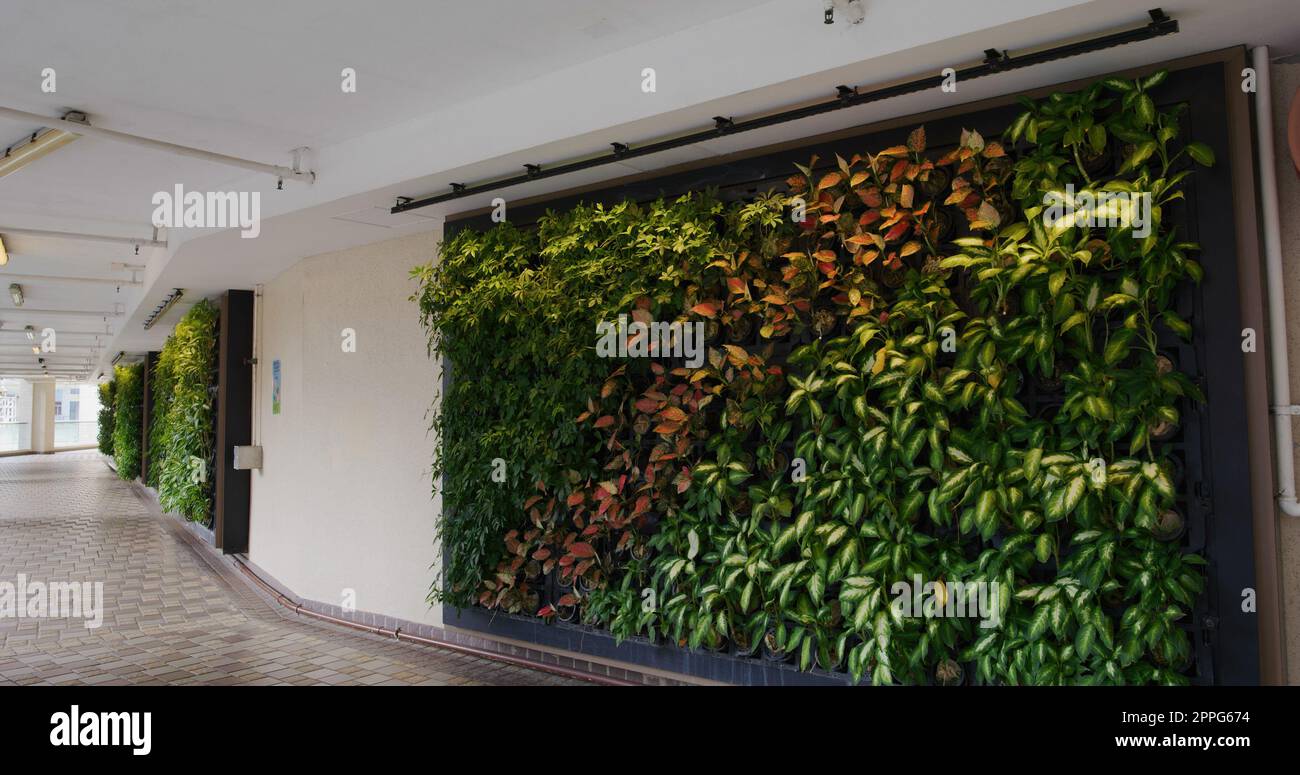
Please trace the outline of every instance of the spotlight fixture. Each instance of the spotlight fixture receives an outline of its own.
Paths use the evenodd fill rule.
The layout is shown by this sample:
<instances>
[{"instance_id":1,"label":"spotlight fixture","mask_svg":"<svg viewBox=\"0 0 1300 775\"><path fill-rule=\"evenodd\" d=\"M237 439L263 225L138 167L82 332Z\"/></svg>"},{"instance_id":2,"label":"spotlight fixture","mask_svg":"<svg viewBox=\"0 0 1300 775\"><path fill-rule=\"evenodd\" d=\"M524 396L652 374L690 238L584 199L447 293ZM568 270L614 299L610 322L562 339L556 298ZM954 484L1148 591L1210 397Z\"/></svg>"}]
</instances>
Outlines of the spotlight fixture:
<instances>
[{"instance_id":1,"label":"spotlight fixture","mask_svg":"<svg viewBox=\"0 0 1300 775\"><path fill-rule=\"evenodd\" d=\"M32 345L31 347L33 354L39 354L40 350L39 346L37 345Z\"/></svg>"},{"instance_id":2,"label":"spotlight fixture","mask_svg":"<svg viewBox=\"0 0 1300 775\"><path fill-rule=\"evenodd\" d=\"M0 177L12 173L38 159L78 138L80 135L60 129L43 129L32 133L29 137L6 149L0 160Z\"/></svg>"},{"instance_id":3,"label":"spotlight fixture","mask_svg":"<svg viewBox=\"0 0 1300 775\"><path fill-rule=\"evenodd\" d=\"M823 4L824 6L824 24L830 25L834 23L834 9L833 0L824 0Z\"/></svg>"},{"instance_id":4,"label":"spotlight fixture","mask_svg":"<svg viewBox=\"0 0 1300 775\"><path fill-rule=\"evenodd\" d=\"M24 296L22 286L16 282L9 285L9 292L15 306L20 308L24 302Z\"/></svg>"},{"instance_id":5,"label":"spotlight fixture","mask_svg":"<svg viewBox=\"0 0 1300 775\"><path fill-rule=\"evenodd\" d=\"M0 237L0 267L7 265L9 259L7 253L6 249L4 245L2 237Z\"/></svg>"},{"instance_id":6,"label":"spotlight fixture","mask_svg":"<svg viewBox=\"0 0 1300 775\"><path fill-rule=\"evenodd\" d=\"M34 341L34 328L31 324L24 326L24 331L29 341Z\"/></svg>"}]
</instances>

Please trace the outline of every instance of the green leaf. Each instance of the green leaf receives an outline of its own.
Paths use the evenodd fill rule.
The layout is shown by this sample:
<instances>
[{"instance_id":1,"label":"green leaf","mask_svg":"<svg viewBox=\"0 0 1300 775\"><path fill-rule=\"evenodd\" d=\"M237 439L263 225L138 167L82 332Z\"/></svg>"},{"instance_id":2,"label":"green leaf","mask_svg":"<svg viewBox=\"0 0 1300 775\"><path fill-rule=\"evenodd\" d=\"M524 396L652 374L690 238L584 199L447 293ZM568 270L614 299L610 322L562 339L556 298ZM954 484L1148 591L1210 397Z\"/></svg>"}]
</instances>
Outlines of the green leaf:
<instances>
[{"instance_id":1,"label":"green leaf","mask_svg":"<svg viewBox=\"0 0 1300 775\"><path fill-rule=\"evenodd\" d=\"M1200 142L1191 142L1185 147L1188 153L1196 163L1206 167L1214 166L1215 161L1215 155L1212 149L1204 143Z\"/></svg>"}]
</instances>

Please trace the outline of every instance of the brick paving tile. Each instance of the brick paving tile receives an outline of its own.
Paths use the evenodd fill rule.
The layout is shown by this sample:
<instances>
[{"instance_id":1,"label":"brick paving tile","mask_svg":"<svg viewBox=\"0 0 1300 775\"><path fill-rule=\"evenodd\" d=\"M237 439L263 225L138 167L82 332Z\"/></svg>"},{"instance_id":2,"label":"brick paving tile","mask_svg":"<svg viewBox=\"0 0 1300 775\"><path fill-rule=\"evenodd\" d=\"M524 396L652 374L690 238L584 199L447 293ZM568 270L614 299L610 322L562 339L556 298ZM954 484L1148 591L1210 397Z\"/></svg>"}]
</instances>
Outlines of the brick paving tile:
<instances>
[{"instance_id":1,"label":"brick paving tile","mask_svg":"<svg viewBox=\"0 0 1300 775\"><path fill-rule=\"evenodd\" d=\"M87 630L80 619L0 619L0 685L60 684L429 685L569 685L583 682L475 657L381 638L299 618L260 595L244 579L191 545L179 526L130 485L118 479L95 450L0 458L0 580L15 583L21 573L31 582L103 582L102 627Z\"/></svg>"}]
</instances>

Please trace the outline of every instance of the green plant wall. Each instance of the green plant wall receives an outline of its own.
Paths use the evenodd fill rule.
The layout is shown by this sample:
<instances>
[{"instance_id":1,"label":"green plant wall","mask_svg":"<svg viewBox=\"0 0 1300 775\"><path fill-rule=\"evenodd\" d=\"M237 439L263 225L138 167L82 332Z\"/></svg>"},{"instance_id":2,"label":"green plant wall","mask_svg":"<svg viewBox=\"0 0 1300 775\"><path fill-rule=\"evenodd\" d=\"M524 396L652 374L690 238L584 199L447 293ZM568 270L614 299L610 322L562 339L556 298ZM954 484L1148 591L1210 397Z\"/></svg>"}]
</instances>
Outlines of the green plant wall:
<instances>
[{"instance_id":1,"label":"green plant wall","mask_svg":"<svg viewBox=\"0 0 1300 775\"><path fill-rule=\"evenodd\" d=\"M158 489L165 457L166 445L166 417L171 404L174 390L174 381L172 377L172 358L164 358L160 351L159 357L155 360L150 378L150 388L152 395L152 403L150 419L148 455L149 460L146 485ZM162 351L167 351L174 338L170 335Z\"/></svg>"},{"instance_id":2,"label":"green plant wall","mask_svg":"<svg viewBox=\"0 0 1300 775\"><path fill-rule=\"evenodd\" d=\"M143 363L115 367L113 452L119 476L126 480L132 480L140 476L143 411Z\"/></svg>"},{"instance_id":3,"label":"green plant wall","mask_svg":"<svg viewBox=\"0 0 1300 775\"><path fill-rule=\"evenodd\" d=\"M116 385L115 379L98 385L100 405L98 417L98 434L97 438L99 451L106 455L114 455L113 440L116 427L115 414L115 397L114 392Z\"/></svg>"},{"instance_id":4,"label":"green plant wall","mask_svg":"<svg viewBox=\"0 0 1300 775\"><path fill-rule=\"evenodd\" d=\"M157 440L159 458L157 484L160 502L164 509L178 513L193 521L206 521L210 509L212 486L209 468L214 441L213 400L210 392L217 355L216 344L219 308L205 299L191 307L161 350L155 372L159 391L155 398L159 425L150 431Z\"/></svg>"},{"instance_id":5,"label":"green plant wall","mask_svg":"<svg viewBox=\"0 0 1300 775\"><path fill-rule=\"evenodd\" d=\"M1163 222L1193 166L1214 163L1207 146L1180 141L1179 108L1160 112L1147 92L1165 78L1162 72L1140 81L1112 81L1031 103L999 140L964 131L958 147L933 152L921 127L903 144L796 169L784 189L731 205L702 192L670 202L587 206L545 216L533 232L502 224L484 233L459 231L442 246L438 262L414 270L431 352L449 365L453 382L433 410L443 570L430 599L576 622L693 648L759 653L880 683L1160 683L1184 683L1192 647L1181 627L1202 587L1201 560L1180 546L1170 447L1183 407L1202 398L1158 344L1193 332L1172 308L1176 287L1201 279L1194 246ZM600 358L596 325L623 315L631 322L701 323L707 344L702 364L678 358ZM1131 221L1100 226L1045 215L1045 193L1075 191L1150 194L1149 235ZM924 594L925 606L973 605L981 616L939 616L901 605Z\"/></svg>"}]
</instances>

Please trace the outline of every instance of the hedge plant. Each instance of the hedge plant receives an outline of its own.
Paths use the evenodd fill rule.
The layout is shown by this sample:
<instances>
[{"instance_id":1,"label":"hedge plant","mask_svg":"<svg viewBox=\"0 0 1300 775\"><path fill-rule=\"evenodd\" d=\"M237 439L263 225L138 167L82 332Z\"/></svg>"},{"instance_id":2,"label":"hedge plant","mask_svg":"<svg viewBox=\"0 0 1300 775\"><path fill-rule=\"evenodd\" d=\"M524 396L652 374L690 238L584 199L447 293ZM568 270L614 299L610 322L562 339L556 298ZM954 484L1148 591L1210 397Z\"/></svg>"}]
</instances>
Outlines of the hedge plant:
<instances>
[{"instance_id":1,"label":"hedge plant","mask_svg":"<svg viewBox=\"0 0 1300 775\"><path fill-rule=\"evenodd\" d=\"M128 481L137 478L140 473L143 412L143 364L139 363L115 367L113 452L119 477Z\"/></svg>"},{"instance_id":2,"label":"hedge plant","mask_svg":"<svg viewBox=\"0 0 1300 775\"><path fill-rule=\"evenodd\" d=\"M1177 288L1202 276L1194 251L1162 218L1194 164L1214 163L1209 147L1182 139L1178 107L1159 111L1149 93L1166 75L1111 81L1032 102L997 141L966 130L956 146L933 151L920 127L901 145L798 168L784 187L736 204L703 192L649 204L585 205L543 217L533 231L503 223L485 232L461 231L442 244L439 261L414 270L431 352L451 368L452 382L433 410L443 569L429 599L592 625L627 636L792 661L804 669L846 670L856 682L921 683L1185 683L1192 649L1182 625L1202 587L1201 559L1180 546L1170 445L1185 406L1203 398L1165 351L1193 329L1173 308ZM696 368L672 358L600 358L595 325L623 314L630 320L704 323L708 357ZM1044 193L1076 190L1151 193L1151 234L1138 239L1131 224L1100 228L1044 220ZM995 627L973 618L906 616L896 606L895 584L921 578L942 599L960 583L1000 584Z\"/></svg>"},{"instance_id":3,"label":"hedge plant","mask_svg":"<svg viewBox=\"0 0 1300 775\"><path fill-rule=\"evenodd\" d=\"M115 417L115 398L114 391L116 384L115 379L98 385L100 407L98 417L98 448L101 453L110 456L114 454L113 441L116 426Z\"/></svg>"},{"instance_id":4,"label":"hedge plant","mask_svg":"<svg viewBox=\"0 0 1300 775\"><path fill-rule=\"evenodd\" d=\"M159 381L158 408L159 425L150 430L158 439L160 462L157 480L160 502L164 509L181 514L189 520L202 522L208 519L212 495L212 481L208 469L213 457L214 434L213 401L209 390L217 356L216 343L219 308L204 299L191 307L168 339L160 353L155 375Z\"/></svg>"},{"instance_id":5,"label":"hedge plant","mask_svg":"<svg viewBox=\"0 0 1300 775\"><path fill-rule=\"evenodd\" d=\"M174 385L172 374L172 358L164 356L172 345L175 336L169 336L158 359L154 361L153 368L149 378L152 395L148 449L149 461L146 484L156 489L159 487L166 449L166 417L173 397Z\"/></svg>"}]
</instances>

